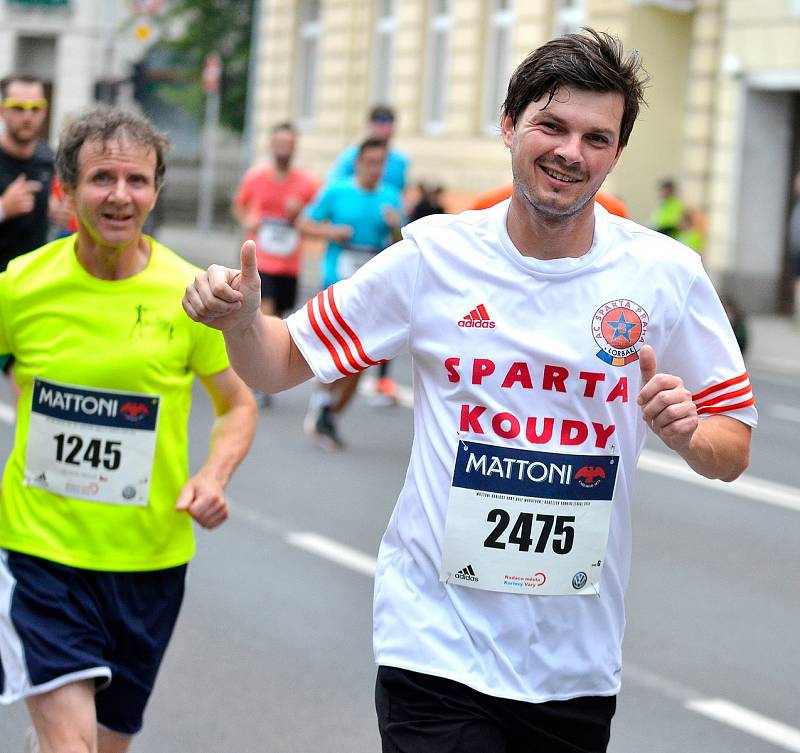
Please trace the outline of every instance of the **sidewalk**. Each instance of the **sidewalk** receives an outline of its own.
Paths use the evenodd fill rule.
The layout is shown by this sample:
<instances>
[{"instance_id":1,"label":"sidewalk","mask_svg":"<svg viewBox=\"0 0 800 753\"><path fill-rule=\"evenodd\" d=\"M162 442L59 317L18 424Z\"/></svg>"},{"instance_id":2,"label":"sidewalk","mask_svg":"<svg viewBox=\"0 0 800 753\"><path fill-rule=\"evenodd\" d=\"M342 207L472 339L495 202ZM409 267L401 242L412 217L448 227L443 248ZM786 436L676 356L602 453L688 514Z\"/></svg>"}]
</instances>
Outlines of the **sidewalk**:
<instances>
[{"instance_id":1,"label":"sidewalk","mask_svg":"<svg viewBox=\"0 0 800 753\"><path fill-rule=\"evenodd\" d=\"M750 343L747 364L750 371L787 376L800 376L800 329L789 317L773 315L748 316ZM163 243L200 266L205 267L213 263L238 267L238 256L240 245L240 233L235 227L225 228L216 227L208 233L201 233L192 225L165 225L158 231L158 238ZM309 281L318 279L318 256L307 253L304 268L304 278Z\"/></svg>"}]
</instances>

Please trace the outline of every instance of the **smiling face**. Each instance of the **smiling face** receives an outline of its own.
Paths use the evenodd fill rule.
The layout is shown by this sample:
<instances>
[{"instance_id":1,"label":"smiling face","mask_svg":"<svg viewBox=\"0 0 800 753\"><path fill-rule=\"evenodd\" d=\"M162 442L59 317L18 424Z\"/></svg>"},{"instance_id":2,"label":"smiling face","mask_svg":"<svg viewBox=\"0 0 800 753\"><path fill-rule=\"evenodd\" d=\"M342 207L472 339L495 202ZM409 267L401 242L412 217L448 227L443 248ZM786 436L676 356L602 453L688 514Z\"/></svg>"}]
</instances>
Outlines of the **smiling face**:
<instances>
[{"instance_id":1,"label":"smiling face","mask_svg":"<svg viewBox=\"0 0 800 753\"><path fill-rule=\"evenodd\" d=\"M81 235L104 247L123 248L139 241L142 226L155 204L158 192L155 185L156 154L154 150L122 138L104 143L98 140L89 140L82 145L78 154L78 184L69 191L74 204Z\"/></svg>"},{"instance_id":2,"label":"smiling face","mask_svg":"<svg viewBox=\"0 0 800 753\"><path fill-rule=\"evenodd\" d=\"M504 116L502 123L503 140L511 152L514 193L536 218L549 223L569 221L582 212L592 212L592 198L616 164L621 153L619 138L624 102L621 94L593 92L562 86L548 104L548 95L530 103L514 124L509 115Z\"/></svg>"}]
</instances>

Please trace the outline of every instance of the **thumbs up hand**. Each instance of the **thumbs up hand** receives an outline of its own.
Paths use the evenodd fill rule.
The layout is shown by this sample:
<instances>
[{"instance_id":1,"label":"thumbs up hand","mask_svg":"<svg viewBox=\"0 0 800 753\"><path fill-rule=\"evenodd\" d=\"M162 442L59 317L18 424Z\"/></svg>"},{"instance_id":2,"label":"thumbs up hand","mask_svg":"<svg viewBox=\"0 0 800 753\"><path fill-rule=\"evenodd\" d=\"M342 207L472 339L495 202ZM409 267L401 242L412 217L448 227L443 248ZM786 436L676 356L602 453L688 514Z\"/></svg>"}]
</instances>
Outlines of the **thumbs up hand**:
<instances>
[{"instance_id":1,"label":"thumbs up hand","mask_svg":"<svg viewBox=\"0 0 800 753\"><path fill-rule=\"evenodd\" d=\"M261 298L260 293L261 285L256 263L256 245L251 239L242 244L240 256L240 269L236 270L218 265L211 265L206 272L197 275L194 281L187 288L182 302L184 310L194 320L223 331L245 329L252 324L258 314Z\"/></svg>"},{"instance_id":2,"label":"thumbs up hand","mask_svg":"<svg viewBox=\"0 0 800 753\"><path fill-rule=\"evenodd\" d=\"M639 353L641 380L641 389L637 398L645 422L668 447L683 455L688 452L691 441L699 422L697 411L690 392L686 389L681 379L675 375L657 373L657 361L655 351L648 345L643 345Z\"/></svg>"}]
</instances>

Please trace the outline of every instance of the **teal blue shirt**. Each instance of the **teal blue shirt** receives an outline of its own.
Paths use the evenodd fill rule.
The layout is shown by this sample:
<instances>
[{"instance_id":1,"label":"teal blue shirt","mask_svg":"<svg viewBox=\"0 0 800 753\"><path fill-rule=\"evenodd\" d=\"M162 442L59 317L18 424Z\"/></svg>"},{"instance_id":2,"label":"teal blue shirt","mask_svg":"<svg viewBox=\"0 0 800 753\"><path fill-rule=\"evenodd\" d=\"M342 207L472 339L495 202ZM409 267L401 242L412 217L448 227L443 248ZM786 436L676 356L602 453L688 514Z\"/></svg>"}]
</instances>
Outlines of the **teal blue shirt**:
<instances>
[{"instance_id":1,"label":"teal blue shirt","mask_svg":"<svg viewBox=\"0 0 800 753\"><path fill-rule=\"evenodd\" d=\"M306 216L317 222L330 222L336 225L347 225L354 229L348 245L363 249L371 249L378 253L391 244L391 229L384 216L384 210L388 208L395 210L404 222L401 196L398 190L384 183L380 184L375 190L368 191L360 187L354 179L347 179L324 187L305 211ZM338 281L342 276L338 261L342 251L342 244L329 242L323 259L322 268L323 288Z\"/></svg>"}]
</instances>

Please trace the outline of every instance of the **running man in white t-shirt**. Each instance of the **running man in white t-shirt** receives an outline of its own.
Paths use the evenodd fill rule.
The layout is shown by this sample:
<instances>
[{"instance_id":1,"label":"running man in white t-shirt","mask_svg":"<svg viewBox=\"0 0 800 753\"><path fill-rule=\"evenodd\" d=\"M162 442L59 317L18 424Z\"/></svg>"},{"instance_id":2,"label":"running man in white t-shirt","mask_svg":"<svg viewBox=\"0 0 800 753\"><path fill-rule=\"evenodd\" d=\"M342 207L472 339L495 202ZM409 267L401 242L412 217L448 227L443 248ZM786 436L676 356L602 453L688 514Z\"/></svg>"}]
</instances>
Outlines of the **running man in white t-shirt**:
<instances>
[{"instance_id":1,"label":"running man in white t-shirt","mask_svg":"<svg viewBox=\"0 0 800 753\"><path fill-rule=\"evenodd\" d=\"M557 38L532 53L512 75L501 121L503 139L511 154L514 187L511 199L487 210L425 218L404 228L404 237L352 276L330 287L285 322L258 315L258 282L252 246L242 247L242 271L213 267L188 288L183 306L192 317L224 332L233 367L249 384L270 391L286 389L313 376L328 382L408 350L413 356L415 437L407 477L379 550L374 599L374 649L377 665L376 704L384 751L411 753L599 753L606 750L620 679L625 594L631 561L630 497L635 468L649 428L697 472L711 478L734 480L748 465L750 433L757 419L749 379L727 318L697 255L669 238L606 212L592 198L623 152L642 101L643 76L637 54L626 55L618 39L591 31Z\"/></svg>"}]
</instances>

